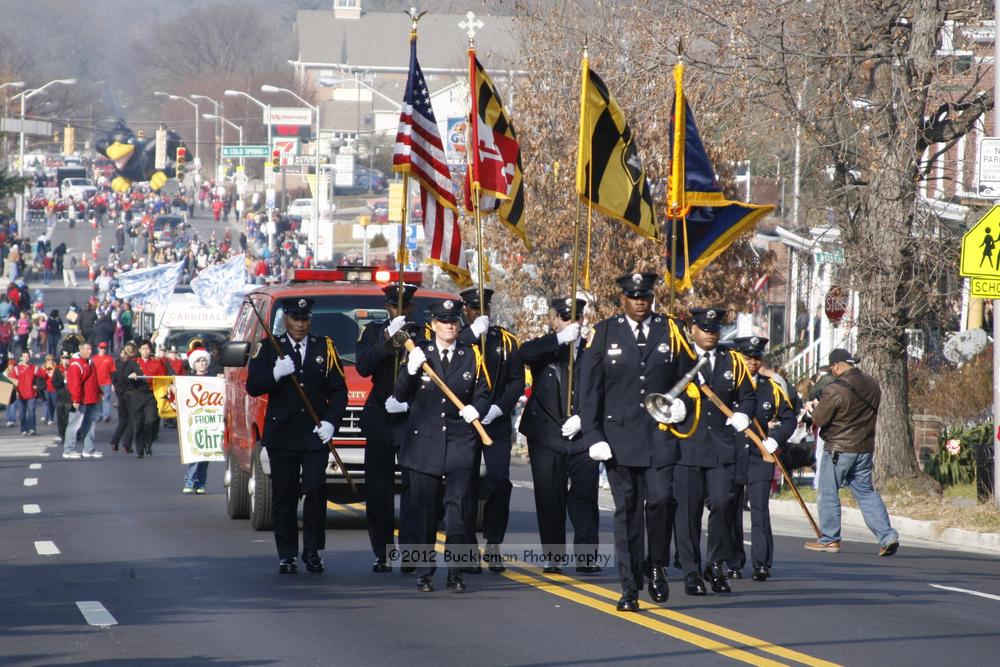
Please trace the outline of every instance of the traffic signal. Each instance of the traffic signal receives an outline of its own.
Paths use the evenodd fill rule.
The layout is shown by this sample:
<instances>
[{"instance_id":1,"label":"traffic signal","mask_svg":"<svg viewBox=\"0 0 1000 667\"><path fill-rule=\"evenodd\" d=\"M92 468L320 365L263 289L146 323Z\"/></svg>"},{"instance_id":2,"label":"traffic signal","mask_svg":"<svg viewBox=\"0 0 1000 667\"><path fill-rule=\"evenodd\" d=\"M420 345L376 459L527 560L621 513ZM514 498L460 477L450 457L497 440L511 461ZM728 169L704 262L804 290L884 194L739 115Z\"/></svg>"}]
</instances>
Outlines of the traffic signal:
<instances>
[{"instance_id":1,"label":"traffic signal","mask_svg":"<svg viewBox=\"0 0 1000 667\"><path fill-rule=\"evenodd\" d=\"M281 155L281 151L277 149L273 149L271 155L272 171L276 173L280 172Z\"/></svg>"},{"instance_id":2,"label":"traffic signal","mask_svg":"<svg viewBox=\"0 0 1000 667\"><path fill-rule=\"evenodd\" d=\"M64 155L72 155L75 151L75 128L71 126L66 126L64 130L63 141L63 151Z\"/></svg>"},{"instance_id":3,"label":"traffic signal","mask_svg":"<svg viewBox=\"0 0 1000 667\"><path fill-rule=\"evenodd\" d=\"M181 146L176 149L175 168L176 177L179 179L183 178L185 172L186 160L186 147Z\"/></svg>"}]
</instances>

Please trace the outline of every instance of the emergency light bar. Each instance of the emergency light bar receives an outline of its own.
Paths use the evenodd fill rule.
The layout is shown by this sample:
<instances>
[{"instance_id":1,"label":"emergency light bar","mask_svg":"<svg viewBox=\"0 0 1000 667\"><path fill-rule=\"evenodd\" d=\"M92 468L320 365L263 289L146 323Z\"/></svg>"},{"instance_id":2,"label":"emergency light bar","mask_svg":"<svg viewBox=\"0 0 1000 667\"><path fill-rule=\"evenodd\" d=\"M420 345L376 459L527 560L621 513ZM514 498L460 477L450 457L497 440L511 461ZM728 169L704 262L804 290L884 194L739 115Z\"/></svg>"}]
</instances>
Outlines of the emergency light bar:
<instances>
[{"instance_id":1,"label":"emergency light bar","mask_svg":"<svg viewBox=\"0 0 1000 667\"><path fill-rule=\"evenodd\" d=\"M399 281L399 272L386 269L378 269L374 267L363 267L344 266L334 269L292 269L288 275L288 280L293 283L308 282L349 282L354 283L371 282L383 285ZM416 271L403 271L403 282L418 285L422 283L423 273Z\"/></svg>"}]
</instances>

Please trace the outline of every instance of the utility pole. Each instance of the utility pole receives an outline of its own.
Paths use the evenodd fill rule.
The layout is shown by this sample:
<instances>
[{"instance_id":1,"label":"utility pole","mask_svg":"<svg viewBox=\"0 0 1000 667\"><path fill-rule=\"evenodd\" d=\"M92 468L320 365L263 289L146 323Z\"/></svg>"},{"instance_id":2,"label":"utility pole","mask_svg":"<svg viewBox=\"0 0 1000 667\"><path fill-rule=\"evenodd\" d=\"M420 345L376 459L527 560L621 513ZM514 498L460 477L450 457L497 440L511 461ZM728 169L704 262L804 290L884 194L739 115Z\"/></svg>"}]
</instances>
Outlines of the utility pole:
<instances>
[{"instance_id":1,"label":"utility pole","mask_svg":"<svg viewBox=\"0 0 1000 667\"><path fill-rule=\"evenodd\" d=\"M993 502L1000 507L1000 454L998 444L1000 440L1000 379L1000 299L994 299L992 303L993 329L993 427L992 432L993 454ZM1000 0L994 0L994 60L993 69L995 93L1000 90ZM1000 112L994 105L993 116L993 136L1000 136Z\"/></svg>"}]
</instances>

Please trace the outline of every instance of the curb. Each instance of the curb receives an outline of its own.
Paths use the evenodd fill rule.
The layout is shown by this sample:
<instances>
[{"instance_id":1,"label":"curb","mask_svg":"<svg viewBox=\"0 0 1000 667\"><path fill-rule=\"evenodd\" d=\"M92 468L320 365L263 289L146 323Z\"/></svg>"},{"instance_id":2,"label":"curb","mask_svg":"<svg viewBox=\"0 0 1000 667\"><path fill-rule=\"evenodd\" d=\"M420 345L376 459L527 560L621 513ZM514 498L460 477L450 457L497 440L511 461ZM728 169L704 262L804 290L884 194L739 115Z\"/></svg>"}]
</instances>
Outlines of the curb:
<instances>
[{"instance_id":1,"label":"curb","mask_svg":"<svg viewBox=\"0 0 1000 667\"><path fill-rule=\"evenodd\" d=\"M940 527L936 521L919 520L894 515L890 515L890 522L899 534L902 543L908 538L929 541L941 546L952 548L972 548L1000 554L1000 534L980 532L951 527ZM770 499L770 514L778 516L801 516L801 509L796 501ZM867 530L861 511L856 508L842 507L842 524L848 526ZM818 520L818 509L815 503L805 503L810 511Z\"/></svg>"}]
</instances>

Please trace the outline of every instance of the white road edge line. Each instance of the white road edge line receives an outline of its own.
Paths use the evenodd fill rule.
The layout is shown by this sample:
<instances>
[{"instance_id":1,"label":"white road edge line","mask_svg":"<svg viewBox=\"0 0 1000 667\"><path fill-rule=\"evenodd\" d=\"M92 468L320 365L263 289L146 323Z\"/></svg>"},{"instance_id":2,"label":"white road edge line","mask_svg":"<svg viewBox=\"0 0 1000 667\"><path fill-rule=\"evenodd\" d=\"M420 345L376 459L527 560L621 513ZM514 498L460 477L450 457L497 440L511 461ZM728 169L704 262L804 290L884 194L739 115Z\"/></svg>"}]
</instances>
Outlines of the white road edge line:
<instances>
[{"instance_id":1,"label":"white road edge line","mask_svg":"<svg viewBox=\"0 0 1000 667\"><path fill-rule=\"evenodd\" d=\"M22 506L24 514L40 514L40 506L37 504L25 504Z\"/></svg>"},{"instance_id":2,"label":"white road edge line","mask_svg":"<svg viewBox=\"0 0 1000 667\"><path fill-rule=\"evenodd\" d=\"M38 478L25 478L23 482L24 487L37 486L38 482Z\"/></svg>"},{"instance_id":3,"label":"white road edge line","mask_svg":"<svg viewBox=\"0 0 1000 667\"><path fill-rule=\"evenodd\" d=\"M1000 601L1000 595L990 594L968 589L946 586L935 584L929 584L931 587L943 590L968 594L971 595L988 599Z\"/></svg>"},{"instance_id":4,"label":"white road edge line","mask_svg":"<svg viewBox=\"0 0 1000 667\"><path fill-rule=\"evenodd\" d=\"M118 622L110 612L98 601L77 601L76 604L88 625L104 628L118 624Z\"/></svg>"},{"instance_id":5,"label":"white road edge line","mask_svg":"<svg viewBox=\"0 0 1000 667\"><path fill-rule=\"evenodd\" d=\"M32 470L37 470L42 468L42 464L40 463L33 463L29 465L29 469Z\"/></svg>"},{"instance_id":6,"label":"white road edge line","mask_svg":"<svg viewBox=\"0 0 1000 667\"><path fill-rule=\"evenodd\" d=\"M57 555L61 553L53 541L35 541L34 545L38 554L41 555Z\"/></svg>"}]
</instances>

